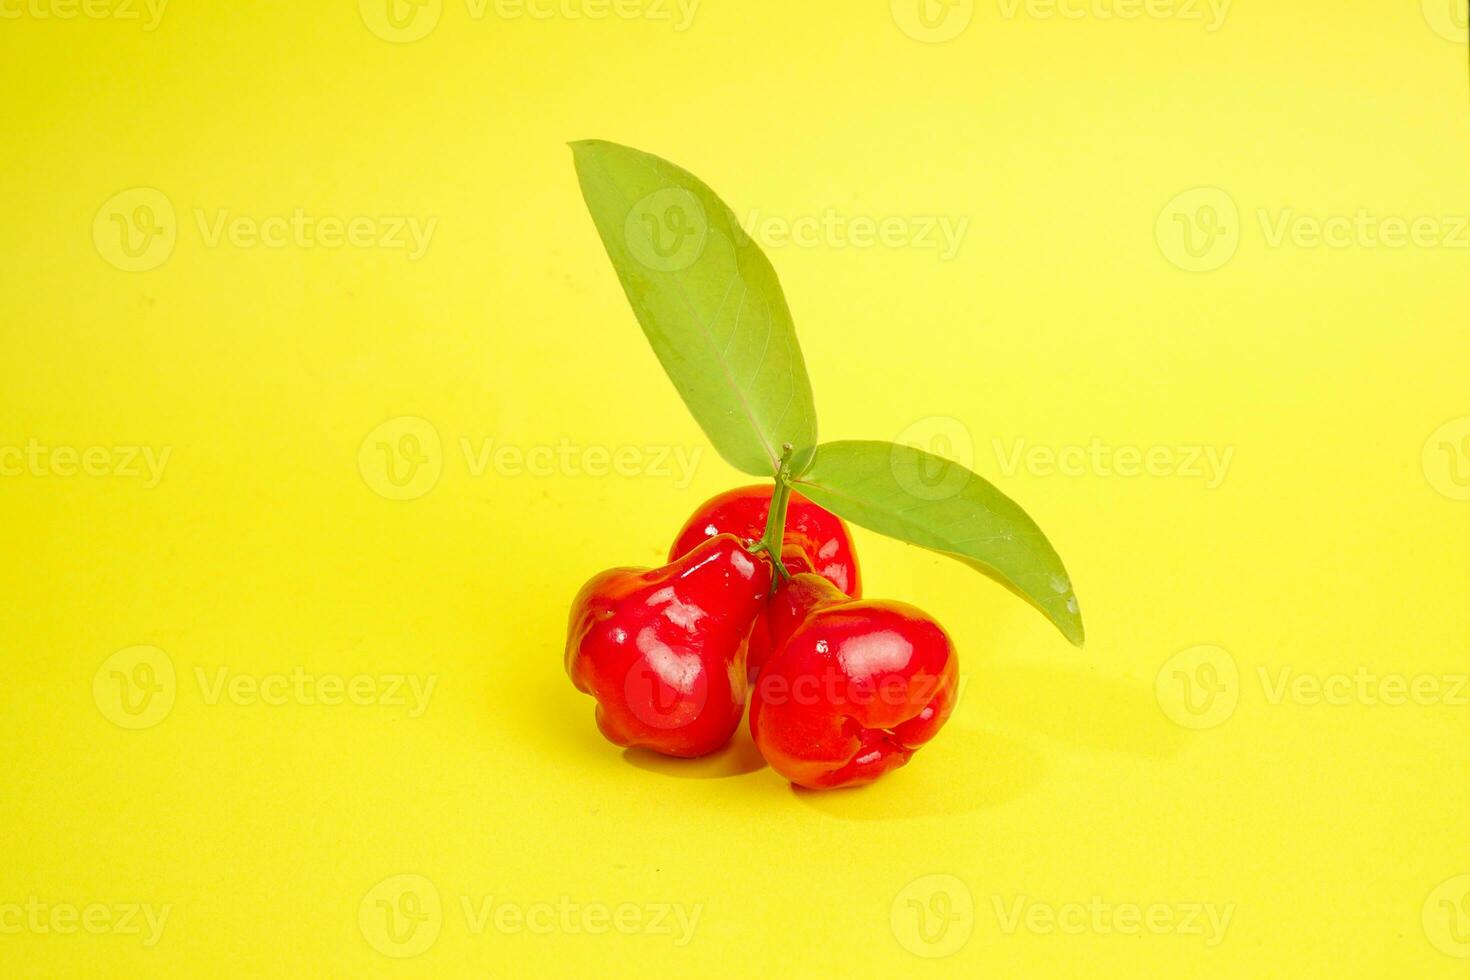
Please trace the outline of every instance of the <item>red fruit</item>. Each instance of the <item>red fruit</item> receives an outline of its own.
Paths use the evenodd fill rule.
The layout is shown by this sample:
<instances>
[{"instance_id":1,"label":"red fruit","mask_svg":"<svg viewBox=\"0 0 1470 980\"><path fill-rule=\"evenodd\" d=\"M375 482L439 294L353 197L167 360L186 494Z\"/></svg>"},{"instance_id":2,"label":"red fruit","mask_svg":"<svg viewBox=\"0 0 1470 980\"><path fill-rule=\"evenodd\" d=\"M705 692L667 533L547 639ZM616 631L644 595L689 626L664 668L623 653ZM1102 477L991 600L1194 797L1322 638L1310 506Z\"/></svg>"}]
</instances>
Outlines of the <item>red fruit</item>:
<instances>
[{"instance_id":1,"label":"red fruit","mask_svg":"<svg viewBox=\"0 0 1470 980\"><path fill-rule=\"evenodd\" d=\"M949 637L941 627L920 610L900 602L850 599L822 577L803 573L782 584L767 616L775 648L751 695L750 729L757 745L770 766L796 784L815 789L862 785L906 764L917 749L934 737L952 712L957 688L957 658Z\"/></svg>"},{"instance_id":2,"label":"red fruit","mask_svg":"<svg viewBox=\"0 0 1470 980\"><path fill-rule=\"evenodd\" d=\"M791 574L816 572L852 598L861 596L860 572L851 536L844 520L793 491L789 498L783 544L783 563ZM721 494L701 505L684 525L669 552L671 562L710 537L727 533L755 541L763 537L774 488L772 484L736 488ZM767 628L758 623L752 632L748 650L748 673L752 681L769 657L771 646Z\"/></svg>"},{"instance_id":3,"label":"red fruit","mask_svg":"<svg viewBox=\"0 0 1470 980\"><path fill-rule=\"evenodd\" d=\"M747 690L744 643L768 597L772 571L766 558L748 553L738 538L722 534L704 542L670 565L656 569L614 569L597 575L582 588L571 608L565 665L575 687L597 698L596 720L602 733L616 745L645 747L671 756L696 757L722 748L739 725Z\"/></svg>"},{"instance_id":4,"label":"red fruit","mask_svg":"<svg viewBox=\"0 0 1470 980\"><path fill-rule=\"evenodd\" d=\"M827 579L849 596L858 597L861 593L859 568L850 534L842 519L793 491L789 499L784 536L785 545L799 549L811 566L796 571L813 571ZM687 552L707 538L726 533L757 541L764 533L774 487L769 483L726 491L700 505L681 530L668 554L671 561Z\"/></svg>"}]
</instances>

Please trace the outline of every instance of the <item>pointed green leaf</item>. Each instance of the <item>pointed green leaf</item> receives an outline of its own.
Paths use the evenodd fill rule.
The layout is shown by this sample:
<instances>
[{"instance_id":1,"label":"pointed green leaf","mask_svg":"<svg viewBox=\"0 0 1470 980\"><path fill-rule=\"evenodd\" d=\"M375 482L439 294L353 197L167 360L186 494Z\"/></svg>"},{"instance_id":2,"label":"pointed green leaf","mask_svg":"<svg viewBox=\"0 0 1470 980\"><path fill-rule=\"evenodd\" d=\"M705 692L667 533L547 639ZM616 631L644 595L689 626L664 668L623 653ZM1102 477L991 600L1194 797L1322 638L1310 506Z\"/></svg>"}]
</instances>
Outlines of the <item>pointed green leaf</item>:
<instances>
[{"instance_id":1,"label":"pointed green leaf","mask_svg":"<svg viewBox=\"0 0 1470 980\"><path fill-rule=\"evenodd\" d=\"M688 408L722 457L743 472L768 477L776 472L784 443L793 445L792 472L801 472L809 465L816 442L816 421L810 384L789 311L776 274L759 247L744 233L730 209L698 178L658 157L609 142L588 141L571 144L582 192L602 240L645 335Z\"/></svg>"},{"instance_id":2,"label":"pointed green leaf","mask_svg":"<svg viewBox=\"0 0 1470 980\"><path fill-rule=\"evenodd\" d=\"M1018 505L976 474L955 463L912 447L877 441L850 441L821 444L811 468L792 485L814 502L863 527L950 556L998 580L1038 608L1074 645L1083 645L1084 633L1078 602L1064 566L1041 530Z\"/></svg>"}]
</instances>

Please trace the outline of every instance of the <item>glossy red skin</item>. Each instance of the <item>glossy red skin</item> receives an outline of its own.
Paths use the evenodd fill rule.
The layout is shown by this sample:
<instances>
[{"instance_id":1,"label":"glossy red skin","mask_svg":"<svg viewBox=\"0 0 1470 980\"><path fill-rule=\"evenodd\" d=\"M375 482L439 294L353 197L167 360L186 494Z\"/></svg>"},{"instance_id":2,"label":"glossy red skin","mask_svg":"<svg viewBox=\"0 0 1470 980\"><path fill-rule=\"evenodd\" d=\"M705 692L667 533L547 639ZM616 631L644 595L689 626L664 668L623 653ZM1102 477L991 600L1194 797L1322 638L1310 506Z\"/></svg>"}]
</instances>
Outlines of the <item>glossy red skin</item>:
<instances>
[{"instance_id":1,"label":"glossy red skin","mask_svg":"<svg viewBox=\"0 0 1470 980\"><path fill-rule=\"evenodd\" d=\"M853 542L845 521L794 491L789 498L783 544L783 563L792 575L815 571L852 598L861 597L861 578ZM671 562L711 536L727 533L758 541L764 534L774 486L768 484L738 488L723 493L702 504L683 526L669 552ZM752 681L769 657L772 648L767 627L757 624L750 637L747 660L749 676Z\"/></svg>"},{"instance_id":2,"label":"glossy red skin","mask_svg":"<svg viewBox=\"0 0 1470 980\"><path fill-rule=\"evenodd\" d=\"M915 607L899 602L849 599L818 575L795 575L779 589L768 616L776 649L760 675L751 695L750 730L760 751L771 767L794 783L814 790L863 785L907 763L915 751L934 737L952 712L957 691L957 657L949 637L937 623Z\"/></svg>"},{"instance_id":3,"label":"glossy red skin","mask_svg":"<svg viewBox=\"0 0 1470 980\"><path fill-rule=\"evenodd\" d=\"M747 551L738 537L723 535L709 539L672 564L658 569L613 569L594 577L581 589L572 606L565 657L566 670L577 688L597 698L596 720L602 733L616 745L645 747L674 757L698 757L723 747L740 724L747 693L745 645L752 626L768 599L772 572L770 562Z\"/></svg>"},{"instance_id":4,"label":"glossy red skin","mask_svg":"<svg viewBox=\"0 0 1470 980\"><path fill-rule=\"evenodd\" d=\"M861 594L860 572L850 532L842 519L793 491L788 504L784 546L797 548L806 558L811 570L826 578L847 595L858 598ZM699 507L680 531L669 553L670 561L686 553L704 539L726 533L757 541L763 536L774 487L769 484L734 489L718 495Z\"/></svg>"}]
</instances>

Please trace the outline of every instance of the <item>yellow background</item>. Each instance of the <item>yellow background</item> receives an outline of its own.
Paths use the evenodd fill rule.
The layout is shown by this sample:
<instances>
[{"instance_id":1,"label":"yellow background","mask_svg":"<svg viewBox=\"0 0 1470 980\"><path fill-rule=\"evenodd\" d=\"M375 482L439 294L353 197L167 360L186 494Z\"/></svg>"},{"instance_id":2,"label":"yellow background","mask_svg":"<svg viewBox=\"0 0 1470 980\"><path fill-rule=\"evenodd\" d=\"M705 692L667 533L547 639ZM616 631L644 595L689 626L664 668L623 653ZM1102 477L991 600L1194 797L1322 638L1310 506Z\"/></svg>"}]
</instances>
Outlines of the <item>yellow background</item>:
<instances>
[{"instance_id":1,"label":"yellow background","mask_svg":"<svg viewBox=\"0 0 1470 980\"><path fill-rule=\"evenodd\" d=\"M686 31L645 0L637 17L505 16L446 0L426 37L404 44L353 2L170 5L154 31L121 16L62 18L68 0L6 0L1 26L0 447L147 447L171 452L161 480L24 471L1 479L0 903L170 905L158 944L134 934L0 932L0 973L9 976L498 976L744 972L882 976L963 968L987 976L1464 976L1470 858L1467 705L1270 697L1280 675L1447 678L1467 672L1465 435L1469 410L1464 245L1273 244L1264 229L1284 215L1453 219L1468 213L1466 49L1415 1L1236 2L1216 31L1204 4L1131 20L990 2L956 8L943 44L883 0L704 0ZM1087 617L1088 648L1074 651L1033 609L958 564L858 531L868 594L916 602L947 625L959 647L966 691L949 727L905 769L863 792L798 794L754 758L746 735L717 759L678 766L610 747L561 670L565 608L583 579L609 565L655 563L692 507L741 478L708 449L642 340L579 196L566 140L611 138L681 162L744 215L970 221L952 260L920 245L768 244L798 322L826 438L896 438L917 423L1028 508L1066 559ZM313 217L437 220L428 251L210 243L202 229L222 211L257 222L300 210ZM471 929L460 900L701 909L691 943L667 935ZM231 675L434 676L428 709L205 698L221 667ZM1004 465L1014 446L1089 446L1210 448L1234 453L1224 480ZM1231 908L1225 935L1006 925L1015 904L1059 910L1096 900L1106 907ZM110 721L108 658L138 645L160 649L178 678L166 717L137 731ZM416 958L392 959L371 936L380 881L422 875L442 900L438 934ZM1208 271L1181 270L1169 202L1196 187L1222 190L1236 208L1234 255ZM406 415L433 426L439 480L415 500L389 500L368 433ZM155 268L129 272L107 230L159 195L173 208L173 248ZM490 440L518 452L572 446L550 476L466 459ZM1181 714L1169 688L1214 677L1225 717ZM638 474L587 476L587 447L638 447ZM702 453L687 487L647 447ZM1239 676L1200 674L1197 652L1220 647Z\"/></svg>"}]
</instances>

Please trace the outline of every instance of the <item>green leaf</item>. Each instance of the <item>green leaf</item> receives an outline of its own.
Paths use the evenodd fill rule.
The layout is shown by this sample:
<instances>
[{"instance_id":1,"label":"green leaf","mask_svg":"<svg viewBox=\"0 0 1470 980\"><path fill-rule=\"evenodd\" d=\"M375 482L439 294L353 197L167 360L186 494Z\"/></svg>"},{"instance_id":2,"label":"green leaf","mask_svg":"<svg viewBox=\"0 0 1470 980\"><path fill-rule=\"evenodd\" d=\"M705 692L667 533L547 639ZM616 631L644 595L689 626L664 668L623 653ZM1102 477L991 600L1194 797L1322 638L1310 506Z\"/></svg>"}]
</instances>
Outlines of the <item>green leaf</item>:
<instances>
[{"instance_id":1,"label":"green leaf","mask_svg":"<svg viewBox=\"0 0 1470 980\"><path fill-rule=\"evenodd\" d=\"M787 304L773 268L757 245L749 239L728 207L698 178L658 157L606 141L586 141L571 144L584 198L639 323L677 391L718 452L735 468L759 476L775 475L785 442L793 445L792 472L802 472L810 463L816 443L816 420L810 384Z\"/></svg>"},{"instance_id":2,"label":"green leaf","mask_svg":"<svg viewBox=\"0 0 1470 980\"><path fill-rule=\"evenodd\" d=\"M862 527L950 556L998 580L1034 605L1077 647L1084 643L1084 631L1077 600L1062 562L1042 532L1020 507L985 480L960 465L912 447L878 441L847 441L821 444L810 470L792 485L816 503Z\"/></svg>"}]
</instances>

